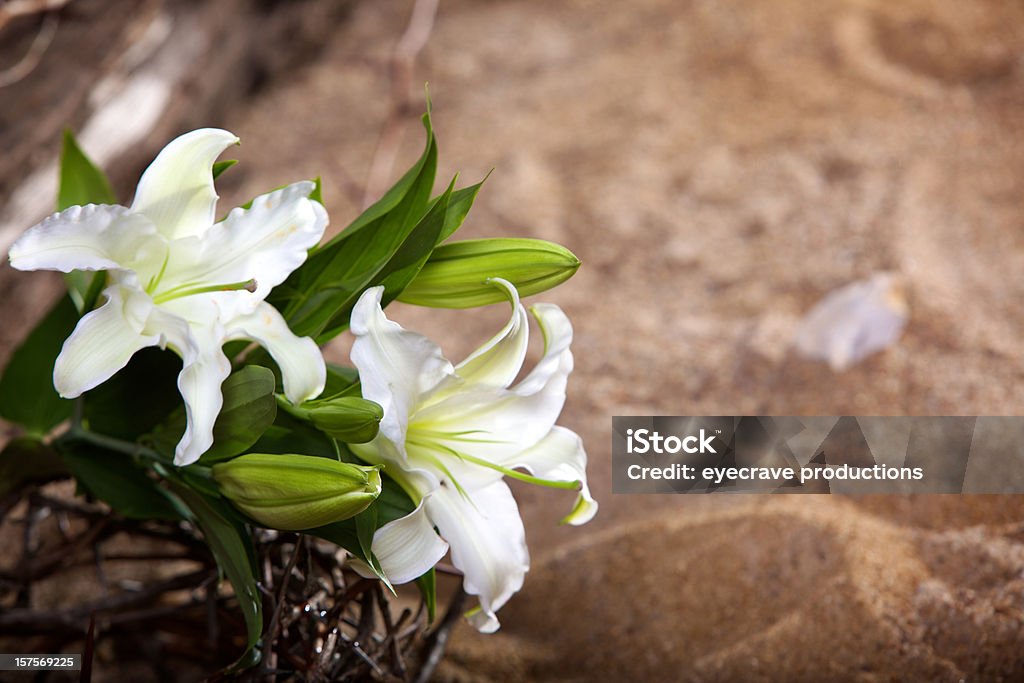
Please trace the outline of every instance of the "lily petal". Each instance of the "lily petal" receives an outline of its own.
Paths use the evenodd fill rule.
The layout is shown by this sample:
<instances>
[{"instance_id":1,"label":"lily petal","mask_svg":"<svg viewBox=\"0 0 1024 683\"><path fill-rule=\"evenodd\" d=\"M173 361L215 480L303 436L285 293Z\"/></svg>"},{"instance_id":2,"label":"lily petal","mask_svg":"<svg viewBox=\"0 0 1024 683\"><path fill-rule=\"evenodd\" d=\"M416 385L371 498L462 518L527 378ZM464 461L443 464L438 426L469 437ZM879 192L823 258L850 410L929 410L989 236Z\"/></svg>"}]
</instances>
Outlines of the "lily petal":
<instances>
[{"instance_id":1,"label":"lily petal","mask_svg":"<svg viewBox=\"0 0 1024 683\"><path fill-rule=\"evenodd\" d=\"M134 354L143 348L157 345L160 341L160 335L145 334L146 323L153 308L152 300L140 290L116 283L102 292L107 299L105 304L85 315L65 342L54 366L54 385L60 395L66 398L75 398L104 382L125 366Z\"/></svg>"},{"instance_id":2,"label":"lily petal","mask_svg":"<svg viewBox=\"0 0 1024 683\"><path fill-rule=\"evenodd\" d=\"M186 133L169 143L158 155L141 177L131 209L148 217L169 240L202 235L213 225L217 195L214 187L212 168L217 157L228 147L238 142L238 138L229 132L219 129L205 128Z\"/></svg>"},{"instance_id":3,"label":"lily petal","mask_svg":"<svg viewBox=\"0 0 1024 683\"><path fill-rule=\"evenodd\" d=\"M351 312L350 328L355 338L351 352L351 360L359 372L363 397L376 402L384 408L384 417L380 426L380 434L386 438L403 454L409 415L421 396L455 373L451 363L445 359L439 347L424 336L406 330L396 323L387 319L380 305L384 288L380 286L365 290Z\"/></svg>"},{"instance_id":4,"label":"lily petal","mask_svg":"<svg viewBox=\"0 0 1024 683\"><path fill-rule=\"evenodd\" d=\"M499 333L456 366L456 373L470 384L478 384L488 386L507 387L520 372L527 350L529 325L525 309L521 304L517 290L511 283L500 278L492 278L490 282L505 290L512 307L512 315L509 321Z\"/></svg>"},{"instance_id":5,"label":"lily petal","mask_svg":"<svg viewBox=\"0 0 1024 683\"><path fill-rule=\"evenodd\" d=\"M223 403L221 385L231 372L231 363L221 350L225 339L224 329L220 321L220 308L212 298L191 297L171 302L156 310L150 325L150 329L159 329L165 343L171 346L184 360L177 384L186 408L187 424L185 432L176 448L174 463L179 466L190 465L213 445L213 428Z\"/></svg>"},{"instance_id":6,"label":"lily petal","mask_svg":"<svg viewBox=\"0 0 1024 683\"><path fill-rule=\"evenodd\" d=\"M414 580L424 574L438 562L448 550L448 544L438 536L426 511L425 505L422 500L415 510L406 516L388 523L378 529L375 533L372 545L372 550L385 574L392 583L401 584Z\"/></svg>"},{"instance_id":7,"label":"lily petal","mask_svg":"<svg viewBox=\"0 0 1024 683\"><path fill-rule=\"evenodd\" d=\"M552 430L564 404L568 377L573 368L573 357L571 352L572 328L566 316L557 306L540 304L531 308L545 336L545 354L534 369L519 383L508 390L480 387L448 393L446 397L418 411L415 417L416 430L427 430L435 441L456 452L466 452L470 448L472 455L500 463L538 442Z\"/></svg>"},{"instance_id":8,"label":"lily petal","mask_svg":"<svg viewBox=\"0 0 1024 683\"><path fill-rule=\"evenodd\" d=\"M571 512L561 522L573 525L582 525L591 520L598 510L598 505L591 495L587 484L586 471L587 457L582 440L575 432L563 427L555 426L548 435L532 447L501 463L505 467L513 468L522 467L535 476L551 481L568 482L579 482L581 489Z\"/></svg>"},{"instance_id":9,"label":"lily petal","mask_svg":"<svg viewBox=\"0 0 1024 683\"><path fill-rule=\"evenodd\" d=\"M524 530L517 506L509 488L504 482L500 481L463 495L447 481L425 500L427 512L442 536L450 544L452 563L464 573L463 585L467 593L479 596L481 611L474 619L474 625L483 632L493 632L500 626L495 614L522 585L529 563Z\"/></svg>"},{"instance_id":10,"label":"lily petal","mask_svg":"<svg viewBox=\"0 0 1024 683\"><path fill-rule=\"evenodd\" d=\"M52 215L27 231L11 247L9 256L12 267L21 270L53 269L66 273L75 270L103 270L129 268L135 270L145 270L144 265L162 262L167 250L166 242L158 235L156 227L143 216L130 213L126 207L106 205L88 205L72 207Z\"/></svg>"},{"instance_id":11,"label":"lily petal","mask_svg":"<svg viewBox=\"0 0 1024 683\"><path fill-rule=\"evenodd\" d=\"M256 198L249 209L234 208L225 220L214 224L203 236L175 241L167 271L162 281L167 288L195 283L234 283L256 280L255 298L262 299L306 260L308 250L319 242L328 223L327 215L322 205L307 198L316 185L305 180Z\"/></svg>"},{"instance_id":12,"label":"lily petal","mask_svg":"<svg viewBox=\"0 0 1024 683\"><path fill-rule=\"evenodd\" d=\"M573 359L570 348L573 337L573 330L569 317L555 304L540 303L531 306L530 310L540 326L544 339L544 355L531 372L518 384L512 389L515 393L525 396L542 391L553 381L561 383L563 390L566 379L573 369Z\"/></svg>"},{"instance_id":13,"label":"lily petal","mask_svg":"<svg viewBox=\"0 0 1024 683\"><path fill-rule=\"evenodd\" d=\"M251 339L256 341L268 351L280 368L286 397L295 405L315 397L323 391L326 379L326 366L319 348L310 337L297 337L289 328L281 314L272 305L261 301L253 312L235 317L227 323L226 339Z\"/></svg>"}]
</instances>

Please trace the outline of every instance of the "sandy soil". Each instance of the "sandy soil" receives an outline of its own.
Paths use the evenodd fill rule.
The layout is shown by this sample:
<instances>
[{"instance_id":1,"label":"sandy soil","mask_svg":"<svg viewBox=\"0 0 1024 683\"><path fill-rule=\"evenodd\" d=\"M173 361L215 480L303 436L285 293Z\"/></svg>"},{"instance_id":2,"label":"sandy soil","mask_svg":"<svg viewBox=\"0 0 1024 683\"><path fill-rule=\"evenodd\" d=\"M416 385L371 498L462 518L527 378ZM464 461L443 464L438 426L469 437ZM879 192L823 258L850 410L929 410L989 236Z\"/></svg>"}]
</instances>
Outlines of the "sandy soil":
<instances>
[{"instance_id":1,"label":"sandy soil","mask_svg":"<svg viewBox=\"0 0 1024 683\"><path fill-rule=\"evenodd\" d=\"M459 630L440 676L451 681L560 680L1021 680L1024 674L1024 500L1019 497L616 497L610 494L610 416L617 414L1018 414L1024 412L1024 218L1020 200L1024 183L1024 6L1017 2L743 1L533 2L444 2L416 78L430 81L444 173L460 170L468 183L495 168L462 236L528 235L561 241L577 253L585 264L573 281L542 299L560 303L575 320L577 368L562 422L584 435L590 453L592 486L603 507L596 521L581 530L554 526L571 502L552 492L518 488L535 563L523 590L502 612L503 630L495 637ZM239 166L223 177L225 201L239 201L294 178L324 174L326 202L338 228L358 210L359 194L387 105L386 59L407 18L408 2L362 3L319 62L272 86L223 122L243 138ZM841 374L795 357L788 346L797 320L825 292L880 270L898 271L908 284L912 317L900 344ZM500 323L504 310L436 314L397 305L393 317L442 341L454 359L472 349ZM401 159L413 158L421 141L410 116Z\"/></svg>"}]
</instances>

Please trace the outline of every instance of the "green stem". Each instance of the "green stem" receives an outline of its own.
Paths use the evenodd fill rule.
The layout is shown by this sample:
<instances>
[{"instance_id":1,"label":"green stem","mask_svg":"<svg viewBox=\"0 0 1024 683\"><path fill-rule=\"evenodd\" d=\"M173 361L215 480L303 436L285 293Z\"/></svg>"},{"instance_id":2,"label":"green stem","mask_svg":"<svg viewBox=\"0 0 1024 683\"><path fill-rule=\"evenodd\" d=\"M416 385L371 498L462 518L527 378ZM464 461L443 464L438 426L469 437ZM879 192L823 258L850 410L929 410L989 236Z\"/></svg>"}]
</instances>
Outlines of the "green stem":
<instances>
[{"instance_id":1,"label":"green stem","mask_svg":"<svg viewBox=\"0 0 1024 683\"><path fill-rule=\"evenodd\" d=\"M310 421L310 411L293 404L282 394L275 393L275 398L279 408L283 410L287 413L303 421Z\"/></svg>"},{"instance_id":2,"label":"green stem","mask_svg":"<svg viewBox=\"0 0 1024 683\"><path fill-rule=\"evenodd\" d=\"M89 431L75 424L61 439L73 441L77 440L134 457L141 457L156 462L165 464L172 462L157 452L140 444L126 441L113 437Z\"/></svg>"}]
</instances>

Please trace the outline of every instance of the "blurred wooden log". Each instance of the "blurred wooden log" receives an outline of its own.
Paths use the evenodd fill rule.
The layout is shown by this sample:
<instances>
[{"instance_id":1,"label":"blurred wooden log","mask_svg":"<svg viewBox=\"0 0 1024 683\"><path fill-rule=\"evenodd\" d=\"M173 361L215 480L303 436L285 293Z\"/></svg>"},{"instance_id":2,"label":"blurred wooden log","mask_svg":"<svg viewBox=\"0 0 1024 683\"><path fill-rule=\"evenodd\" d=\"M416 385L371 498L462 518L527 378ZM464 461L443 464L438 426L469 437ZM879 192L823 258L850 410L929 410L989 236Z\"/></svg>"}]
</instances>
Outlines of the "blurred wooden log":
<instances>
[{"instance_id":1,"label":"blurred wooden log","mask_svg":"<svg viewBox=\"0 0 1024 683\"><path fill-rule=\"evenodd\" d=\"M113 171L114 186L123 186L168 138L185 129L218 124L229 109L267 81L315 56L346 16L355 0L294 0L286 3L267 0L74 0L64 3L40 0L38 12L30 11L33 0L23 0L0 5L0 72L22 64L49 21L57 30L30 72L0 89L0 253L4 253L22 231L52 210L55 195L60 135L65 126L75 130L83 147L101 165Z\"/></svg>"}]
</instances>

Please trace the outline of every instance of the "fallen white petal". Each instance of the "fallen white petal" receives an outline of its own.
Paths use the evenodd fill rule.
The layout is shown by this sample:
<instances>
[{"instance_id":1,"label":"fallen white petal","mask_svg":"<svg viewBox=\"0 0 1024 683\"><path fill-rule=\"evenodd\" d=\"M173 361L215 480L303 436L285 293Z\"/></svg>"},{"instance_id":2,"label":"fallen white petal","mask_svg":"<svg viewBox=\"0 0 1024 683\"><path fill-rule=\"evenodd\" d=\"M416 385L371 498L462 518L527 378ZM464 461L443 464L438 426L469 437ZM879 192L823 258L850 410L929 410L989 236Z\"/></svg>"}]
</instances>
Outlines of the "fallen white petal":
<instances>
[{"instance_id":1,"label":"fallen white petal","mask_svg":"<svg viewBox=\"0 0 1024 683\"><path fill-rule=\"evenodd\" d=\"M898 276L888 273L878 273L868 279L856 282L829 293L803 319L796 332L796 349L807 358L827 361L833 370L840 371L850 367L871 354L891 346L899 339L907 321L908 308Z\"/></svg>"}]
</instances>

